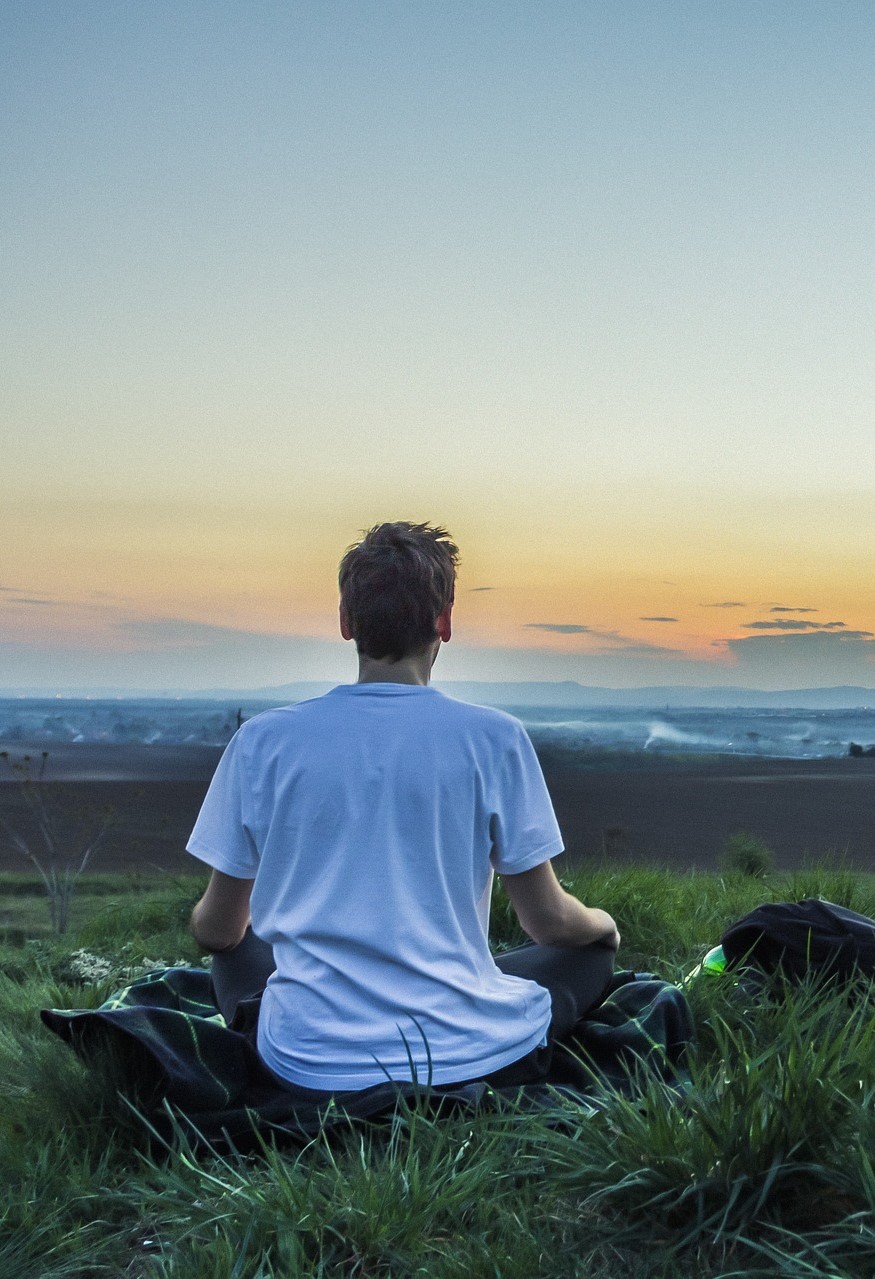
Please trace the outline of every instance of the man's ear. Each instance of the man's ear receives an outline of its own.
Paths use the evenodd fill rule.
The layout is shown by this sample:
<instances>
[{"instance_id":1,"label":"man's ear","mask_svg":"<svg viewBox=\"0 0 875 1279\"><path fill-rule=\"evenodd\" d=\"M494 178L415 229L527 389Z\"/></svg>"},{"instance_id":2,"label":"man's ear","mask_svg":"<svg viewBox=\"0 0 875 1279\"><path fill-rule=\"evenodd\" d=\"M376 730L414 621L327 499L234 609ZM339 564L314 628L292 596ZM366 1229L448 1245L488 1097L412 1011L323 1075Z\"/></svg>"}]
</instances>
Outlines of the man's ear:
<instances>
[{"instance_id":1,"label":"man's ear","mask_svg":"<svg viewBox=\"0 0 875 1279\"><path fill-rule=\"evenodd\" d=\"M341 634L344 640L348 641L353 638L345 608L342 601L339 607L339 621Z\"/></svg>"},{"instance_id":2,"label":"man's ear","mask_svg":"<svg viewBox=\"0 0 875 1279\"><path fill-rule=\"evenodd\" d=\"M435 623L436 631L438 636L443 643L449 642L452 634L452 624L451 617L453 604L451 602L438 616Z\"/></svg>"}]
</instances>

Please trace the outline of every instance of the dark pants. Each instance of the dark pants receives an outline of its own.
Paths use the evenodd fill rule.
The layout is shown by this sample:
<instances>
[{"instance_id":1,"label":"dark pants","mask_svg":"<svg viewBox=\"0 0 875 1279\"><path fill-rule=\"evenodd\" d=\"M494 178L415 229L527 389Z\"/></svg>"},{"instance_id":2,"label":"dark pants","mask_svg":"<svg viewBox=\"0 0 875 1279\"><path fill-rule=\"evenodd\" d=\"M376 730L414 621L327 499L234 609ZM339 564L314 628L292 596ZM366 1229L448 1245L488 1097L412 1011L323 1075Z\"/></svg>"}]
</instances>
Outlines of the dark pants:
<instances>
[{"instance_id":1,"label":"dark pants","mask_svg":"<svg viewBox=\"0 0 875 1279\"><path fill-rule=\"evenodd\" d=\"M536 1048L519 1060L485 1076L494 1086L514 1086L543 1079L549 1069L554 1042L565 1039L579 1020L604 997L613 973L615 952L604 945L596 944L574 949L545 946L530 943L496 956L496 963L502 972L534 981L549 990L552 1006L552 1016L545 1047ZM237 1019L238 1006L259 998L275 967L272 947L254 935L250 929L236 948L213 955L212 980L216 1003L229 1026ZM316 1098L324 1094L294 1088Z\"/></svg>"}]
</instances>

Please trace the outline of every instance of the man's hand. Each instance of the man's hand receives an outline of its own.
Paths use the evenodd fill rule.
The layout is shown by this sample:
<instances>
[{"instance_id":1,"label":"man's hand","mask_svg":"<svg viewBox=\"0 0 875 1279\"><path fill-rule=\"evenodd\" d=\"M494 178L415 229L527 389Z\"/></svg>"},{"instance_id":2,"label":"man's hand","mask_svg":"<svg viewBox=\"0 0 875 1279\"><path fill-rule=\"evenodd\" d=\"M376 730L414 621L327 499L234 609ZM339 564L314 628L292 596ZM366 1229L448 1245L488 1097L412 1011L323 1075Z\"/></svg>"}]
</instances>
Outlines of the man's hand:
<instances>
[{"instance_id":1,"label":"man's hand","mask_svg":"<svg viewBox=\"0 0 875 1279\"><path fill-rule=\"evenodd\" d=\"M521 874L502 876L502 881L523 929L533 941L543 945L577 947L598 943L615 950L620 946L620 936L613 918L602 909L589 907L562 888L549 861Z\"/></svg>"},{"instance_id":2,"label":"man's hand","mask_svg":"<svg viewBox=\"0 0 875 1279\"><path fill-rule=\"evenodd\" d=\"M253 880L238 879L213 869L207 889L193 909L190 926L196 941L207 951L216 952L231 949L241 941L250 922L249 904Z\"/></svg>"}]
</instances>

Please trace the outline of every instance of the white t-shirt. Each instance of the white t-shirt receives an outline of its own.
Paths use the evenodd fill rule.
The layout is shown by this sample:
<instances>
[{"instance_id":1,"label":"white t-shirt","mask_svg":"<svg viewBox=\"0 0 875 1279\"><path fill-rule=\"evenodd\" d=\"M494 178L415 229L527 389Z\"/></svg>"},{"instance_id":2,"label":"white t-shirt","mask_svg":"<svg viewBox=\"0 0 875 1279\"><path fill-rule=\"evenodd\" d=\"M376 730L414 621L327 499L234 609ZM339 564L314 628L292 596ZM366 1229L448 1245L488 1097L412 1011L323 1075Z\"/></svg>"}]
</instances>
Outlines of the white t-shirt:
<instances>
[{"instance_id":1,"label":"white t-shirt","mask_svg":"<svg viewBox=\"0 0 875 1279\"><path fill-rule=\"evenodd\" d=\"M480 1076L519 1059L543 1040L551 1017L550 993L534 982L500 973L486 944L492 873L521 873L553 857L564 847L534 748L519 721L502 712L459 702L430 687L385 683L341 685L322 697L259 715L241 726L219 763L187 848L194 856L228 875L255 880L251 900L253 931L273 946L276 968L267 985L259 1017L258 1050L270 1068L296 1085L329 1090L357 1090L392 1079L448 1084Z\"/></svg>"}]
</instances>

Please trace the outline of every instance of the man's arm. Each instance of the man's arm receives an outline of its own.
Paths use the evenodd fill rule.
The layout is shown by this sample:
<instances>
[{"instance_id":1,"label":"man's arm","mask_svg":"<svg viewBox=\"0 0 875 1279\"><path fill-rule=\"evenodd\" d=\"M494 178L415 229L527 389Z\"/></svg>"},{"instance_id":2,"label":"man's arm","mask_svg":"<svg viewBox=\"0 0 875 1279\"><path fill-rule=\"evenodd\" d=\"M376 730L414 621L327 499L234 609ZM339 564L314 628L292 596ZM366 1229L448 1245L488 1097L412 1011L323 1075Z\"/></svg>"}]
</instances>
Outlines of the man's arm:
<instances>
[{"instance_id":1,"label":"man's arm","mask_svg":"<svg viewBox=\"0 0 875 1279\"><path fill-rule=\"evenodd\" d=\"M522 927L531 939L539 944L575 948L599 942L615 951L619 947L620 938L614 919L604 910L586 906L578 899L564 890L556 877L552 865L549 861L522 873L502 876L502 881Z\"/></svg>"},{"instance_id":2,"label":"man's arm","mask_svg":"<svg viewBox=\"0 0 875 1279\"><path fill-rule=\"evenodd\" d=\"M190 926L196 941L207 951L215 952L230 949L242 940L250 921L250 897L254 879L239 879L213 869L207 889L193 909Z\"/></svg>"}]
</instances>

